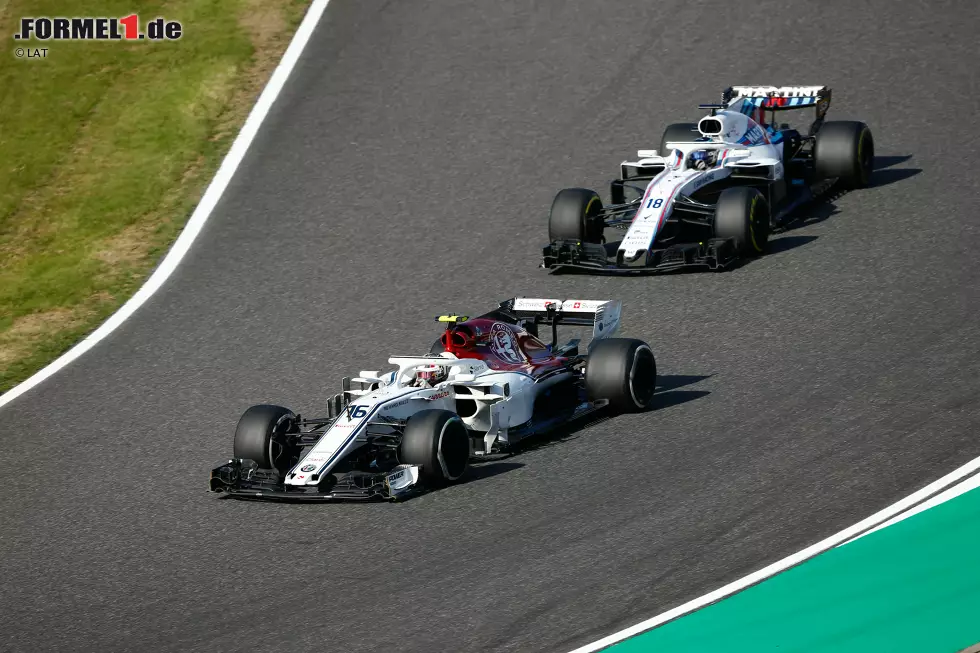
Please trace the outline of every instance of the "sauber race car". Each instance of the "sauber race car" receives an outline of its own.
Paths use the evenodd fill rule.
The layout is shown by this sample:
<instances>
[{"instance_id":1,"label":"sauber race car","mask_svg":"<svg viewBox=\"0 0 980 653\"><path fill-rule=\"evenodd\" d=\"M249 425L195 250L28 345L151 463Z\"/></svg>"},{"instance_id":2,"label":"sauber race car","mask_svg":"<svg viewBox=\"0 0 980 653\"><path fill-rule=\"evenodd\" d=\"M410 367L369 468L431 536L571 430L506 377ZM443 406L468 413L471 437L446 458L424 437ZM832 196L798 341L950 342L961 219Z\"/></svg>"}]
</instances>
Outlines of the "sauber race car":
<instances>
[{"instance_id":1,"label":"sauber race car","mask_svg":"<svg viewBox=\"0 0 980 653\"><path fill-rule=\"evenodd\" d=\"M872 171L875 144L869 127L860 121L824 121L831 99L831 89L821 86L791 87L734 86L723 91L721 104L698 105L711 113L696 123L671 124L663 134L659 150L638 150L638 161L621 163L621 177L610 183L611 205L604 207L596 191L573 187L559 192L553 202L549 222L549 245L544 248L542 267L557 271L629 274L666 271L684 267L724 269L740 258L764 253L770 232L790 222L794 210L837 184L842 190L867 187ZM805 135L775 120L785 112L814 107L816 115ZM605 246L605 228L626 231L618 245Z\"/></svg>"},{"instance_id":2,"label":"sauber race car","mask_svg":"<svg viewBox=\"0 0 980 653\"><path fill-rule=\"evenodd\" d=\"M329 399L325 417L305 418L281 406L259 405L249 408L239 420L234 439L234 458L211 471L210 490L248 499L315 500L348 499L396 499L464 479L471 460L507 451L529 436L540 434L605 407L620 412L645 410L652 404L656 380L656 361L650 346L639 340L613 337L620 325L621 301L556 300L517 298L502 302L497 309L474 319L450 314L436 318L447 327L427 355L390 357L388 362L397 369L387 372L363 371L356 377L343 379L343 391ZM562 325L592 326L592 339L583 353L578 338L558 346L557 329ZM538 336L540 327L550 327L552 344L545 344Z\"/></svg>"}]
</instances>

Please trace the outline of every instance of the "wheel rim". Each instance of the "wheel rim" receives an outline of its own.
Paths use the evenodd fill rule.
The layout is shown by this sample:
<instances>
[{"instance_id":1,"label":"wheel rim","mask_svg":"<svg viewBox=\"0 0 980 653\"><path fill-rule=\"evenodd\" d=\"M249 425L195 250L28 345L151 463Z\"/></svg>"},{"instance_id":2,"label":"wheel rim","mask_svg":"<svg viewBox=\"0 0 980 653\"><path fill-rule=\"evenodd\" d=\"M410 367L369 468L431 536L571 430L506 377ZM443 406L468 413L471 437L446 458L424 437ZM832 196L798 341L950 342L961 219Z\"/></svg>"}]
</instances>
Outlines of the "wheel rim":
<instances>
[{"instance_id":1,"label":"wheel rim","mask_svg":"<svg viewBox=\"0 0 980 653\"><path fill-rule=\"evenodd\" d=\"M758 195L752 198L749 215L749 238L752 248L757 252L761 252L762 249L757 240L757 232L756 228L757 214L756 207L758 203Z\"/></svg>"},{"instance_id":2,"label":"wheel rim","mask_svg":"<svg viewBox=\"0 0 980 653\"><path fill-rule=\"evenodd\" d=\"M590 200L584 213L583 238L586 242L601 243L603 227L601 221L596 220L595 217L599 211L596 205L601 205L601 201L598 196L594 196Z\"/></svg>"},{"instance_id":3,"label":"wheel rim","mask_svg":"<svg viewBox=\"0 0 980 653\"><path fill-rule=\"evenodd\" d=\"M874 158L874 146L869 132L865 129L862 133L859 141L858 154L859 163L861 167L861 173L862 179L865 184L869 183L872 171Z\"/></svg>"},{"instance_id":4,"label":"wheel rim","mask_svg":"<svg viewBox=\"0 0 980 653\"><path fill-rule=\"evenodd\" d=\"M768 211L761 211L757 208L764 201L760 194L755 194L752 198L749 211L746 243L742 246L751 248L751 252L755 254L761 254L764 252L768 236Z\"/></svg>"},{"instance_id":5,"label":"wheel rim","mask_svg":"<svg viewBox=\"0 0 980 653\"><path fill-rule=\"evenodd\" d=\"M630 372L629 382L630 392L634 402L638 408L646 408L650 403L656 388L656 373L655 360L651 349L645 345L640 347L635 351Z\"/></svg>"},{"instance_id":6,"label":"wheel rim","mask_svg":"<svg viewBox=\"0 0 980 653\"><path fill-rule=\"evenodd\" d=\"M268 449L269 461L272 469L280 471L284 471L288 465L292 453L289 440L289 422L290 416L284 415L275 425L269 438Z\"/></svg>"},{"instance_id":7,"label":"wheel rim","mask_svg":"<svg viewBox=\"0 0 980 653\"><path fill-rule=\"evenodd\" d=\"M449 481L454 481L460 478L466 469L469 456L469 445L468 438L458 443L446 439L446 431L455 423L462 423L457 416L446 421L440 432L437 445L437 457L445 479ZM461 446L464 441L467 449L464 456Z\"/></svg>"}]
</instances>

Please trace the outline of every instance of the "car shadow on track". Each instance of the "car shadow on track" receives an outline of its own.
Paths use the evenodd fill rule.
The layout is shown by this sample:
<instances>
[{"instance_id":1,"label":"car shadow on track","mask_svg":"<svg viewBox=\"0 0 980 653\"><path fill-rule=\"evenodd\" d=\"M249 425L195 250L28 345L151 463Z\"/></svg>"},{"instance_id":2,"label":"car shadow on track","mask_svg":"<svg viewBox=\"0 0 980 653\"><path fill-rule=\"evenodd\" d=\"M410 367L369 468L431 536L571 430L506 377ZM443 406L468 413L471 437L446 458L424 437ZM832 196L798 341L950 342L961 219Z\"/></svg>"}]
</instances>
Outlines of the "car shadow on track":
<instances>
[{"instance_id":1,"label":"car shadow on track","mask_svg":"<svg viewBox=\"0 0 980 653\"><path fill-rule=\"evenodd\" d=\"M877 170L873 171L869 186L870 188L874 188L887 185L905 180L922 172L922 168L902 168L900 169L895 169Z\"/></svg>"},{"instance_id":2,"label":"car shadow on track","mask_svg":"<svg viewBox=\"0 0 980 653\"><path fill-rule=\"evenodd\" d=\"M834 189L798 211L791 221L773 232L764 258L806 245L816 240L818 236L806 235L787 236L783 234L816 224L824 221L840 212L835 202L850 192ZM876 156L869 188L875 188L903 181L922 172L922 168L896 168L892 167L910 160L913 155L890 155L888 156ZM672 271L655 273L661 276L695 274L704 274L704 270L690 269L679 269ZM755 259L741 259L722 272L729 272L751 264ZM621 242L610 242L605 244L608 256L614 256Z\"/></svg>"},{"instance_id":3,"label":"car shadow on track","mask_svg":"<svg viewBox=\"0 0 980 653\"><path fill-rule=\"evenodd\" d=\"M791 250L810 243L816 240L818 236L782 236L769 241L765 255L768 256Z\"/></svg>"},{"instance_id":4,"label":"car shadow on track","mask_svg":"<svg viewBox=\"0 0 980 653\"><path fill-rule=\"evenodd\" d=\"M652 413L685 403L699 399L710 394L707 390L685 390L679 389L712 377L712 375L658 375L656 392L653 406L643 413ZM505 456L509 457L576 439L584 431L595 425L610 420L614 420L618 417L610 414L608 410L604 409L542 435L530 437L518 445Z\"/></svg>"},{"instance_id":5,"label":"car shadow on track","mask_svg":"<svg viewBox=\"0 0 980 653\"><path fill-rule=\"evenodd\" d=\"M774 234L768 245L765 256L769 256L791 250L808 244L816 240L818 236L778 236L788 230L798 228L790 225ZM655 271L651 270L634 272L634 276L655 276L662 277L712 274L712 272L704 268L679 268L671 270ZM720 269L714 272L723 274L740 268L750 264L757 259L751 258L742 258L731 263L724 269ZM606 244L607 250L614 252L618 249L620 241ZM807 222L808 225L826 218L828 215L818 220Z\"/></svg>"},{"instance_id":6,"label":"car shadow on track","mask_svg":"<svg viewBox=\"0 0 980 653\"><path fill-rule=\"evenodd\" d=\"M685 403L707 396L710 392L702 390L680 390L679 388L694 384L711 377L713 375L659 375L654 404L647 412L654 412Z\"/></svg>"},{"instance_id":7,"label":"car shadow on track","mask_svg":"<svg viewBox=\"0 0 980 653\"><path fill-rule=\"evenodd\" d=\"M549 446L558 444L574 439L583 431L594 425L615 418L605 410L601 410L587 417L543 435L530 437L506 453L494 454L482 460L472 461L465 478L458 483L446 488L435 488L425 493L431 494L449 490L453 487L462 486L522 468L526 464L512 461L513 457ZM706 391L680 389L711 377L713 375L658 375L655 402L652 408L644 412L654 412L701 398L711 393ZM401 502L411 501L414 496Z\"/></svg>"},{"instance_id":8,"label":"car shadow on track","mask_svg":"<svg viewBox=\"0 0 980 653\"><path fill-rule=\"evenodd\" d=\"M422 493L426 495L447 491L455 487L460 487L525 467L524 463L513 461L513 457L528 452L574 439L583 431L596 424L617 418L603 409L575 422L566 425L546 434L530 437L509 452L492 455L484 459L471 461L469 470L460 482L447 487L433 488ZM658 375L654 405L646 412L651 413L692 401L708 395L709 391L682 389L714 376L710 375ZM323 506L322 502L278 501L278 503L300 506ZM411 496L397 502L401 504L414 500L417 496ZM381 501L371 501L364 504L379 505L388 503ZM221 499L232 500L235 498L224 494Z\"/></svg>"},{"instance_id":9,"label":"car shadow on track","mask_svg":"<svg viewBox=\"0 0 980 653\"><path fill-rule=\"evenodd\" d=\"M778 241L789 237L779 238L779 235L823 222L834 215L840 212L834 201L847 193L841 192L835 192L831 195L826 196L818 202L811 205L805 209L798 211L791 221L773 232L769 245L771 251Z\"/></svg>"},{"instance_id":10,"label":"car shadow on track","mask_svg":"<svg viewBox=\"0 0 980 653\"><path fill-rule=\"evenodd\" d=\"M485 479L519 469L526 466L522 463L493 460L488 461L471 463L470 468L462 484L466 484Z\"/></svg>"},{"instance_id":11,"label":"car shadow on track","mask_svg":"<svg viewBox=\"0 0 980 653\"><path fill-rule=\"evenodd\" d=\"M835 202L850 192L845 190L833 189L815 202L798 212L797 216L789 223L780 229L776 233L785 233L822 222L840 212ZM875 188L899 182L912 177L922 172L922 168L903 168L895 169L891 167L911 159L911 155L899 156L877 156L868 188ZM770 249L774 246L780 239L770 241Z\"/></svg>"},{"instance_id":12,"label":"car shadow on track","mask_svg":"<svg viewBox=\"0 0 980 653\"><path fill-rule=\"evenodd\" d=\"M908 155L898 155L876 156L873 166L873 170L880 170L894 166L907 161L912 158L912 154Z\"/></svg>"}]
</instances>

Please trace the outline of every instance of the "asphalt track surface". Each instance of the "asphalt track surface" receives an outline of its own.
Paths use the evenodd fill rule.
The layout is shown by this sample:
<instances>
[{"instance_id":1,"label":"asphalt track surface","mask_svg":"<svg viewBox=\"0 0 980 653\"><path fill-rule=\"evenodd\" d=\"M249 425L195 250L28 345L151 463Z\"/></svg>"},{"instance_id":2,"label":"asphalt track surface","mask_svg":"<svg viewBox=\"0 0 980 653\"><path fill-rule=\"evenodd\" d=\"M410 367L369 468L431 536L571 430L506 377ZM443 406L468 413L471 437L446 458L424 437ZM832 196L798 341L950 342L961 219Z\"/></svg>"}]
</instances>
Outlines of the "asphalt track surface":
<instances>
[{"instance_id":1,"label":"asphalt track surface","mask_svg":"<svg viewBox=\"0 0 980 653\"><path fill-rule=\"evenodd\" d=\"M848 526L980 454L977 224L975 27L980 19L977 3L729 2L392 2L335 0L200 239L166 286L113 335L75 363L0 411L4 474L0 503L0 648L7 650L276 650L284 646L336 651L565 651L696 597ZM249 403L276 402L314 413L344 374L383 366L388 355L425 351L438 332L432 316L447 309L473 313L513 295L624 299L624 334L648 339L657 353L665 385L656 411L605 421L478 471L473 481L398 505L271 505L220 500L205 493L207 470L230 455L233 425ZM664 123L698 117L697 107L731 83L828 84L836 91L831 116L866 120L875 132L880 167L869 190L847 194L804 214L800 227L774 239L772 254L729 273L631 279L549 276L536 269L550 199L561 186L602 186L638 147L656 147Z\"/></svg>"}]
</instances>

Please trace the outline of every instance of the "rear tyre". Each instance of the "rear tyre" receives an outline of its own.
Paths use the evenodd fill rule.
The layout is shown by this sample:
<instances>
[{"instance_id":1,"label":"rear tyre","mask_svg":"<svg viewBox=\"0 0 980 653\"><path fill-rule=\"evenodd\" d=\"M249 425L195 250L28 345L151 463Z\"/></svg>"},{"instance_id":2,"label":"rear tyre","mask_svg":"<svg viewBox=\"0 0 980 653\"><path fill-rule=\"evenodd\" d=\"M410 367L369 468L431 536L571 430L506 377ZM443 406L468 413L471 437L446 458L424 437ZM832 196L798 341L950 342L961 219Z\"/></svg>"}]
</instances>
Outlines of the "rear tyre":
<instances>
[{"instance_id":1,"label":"rear tyre","mask_svg":"<svg viewBox=\"0 0 980 653\"><path fill-rule=\"evenodd\" d=\"M586 368L586 386L590 400L607 399L615 412L633 412L645 410L652 405L656 384L657 373L655 357L649 345L638 339L612 338L597 342L588 356Z\"/></svg>"},{"instance_id":2,"label":"rear tyre","mask_svg":"<svg viewBox=\"0 0 980 653\"><path fill-rule=\"evenodd\" d=\"M443 485L458 481L465 473L469 466L470 446L469 436L463 423L459 416L449 411L438 409L425 409L410 417L405 427L399 451L399 461L404 464L420 465L420 478L430 485Z\"/></svg>"},{"instance_id":3,"label":"rear tyre","mask_svg":"<svg viewBox=\"0 0 980 653\"><path fill-rule=\"evenodd\" d=\"M732 187L724 190L719 196L714 217L714 234L716 238L733 238L738 256L757 256L763 254L767 246L770 229L770 217L768 203L757 189L746 187Z\"/></svg>"},{"instance_id":4,"label":"rear tyre","mask_svg":"<svg viewBox=\"0 0 980 653\"><path fill-rule=\"evenodd\" d=\"M273 405L256 405L247 409L240 419L236 429L233 450L235 458L254 460L260 469L272 470L285 474L298 460L299 448L295 441L295 435L298 431L295 414L287 408Z\"/></svg>"},{"instance_id":5,"label":"rear tyre","mask_svg":"<svg viewBox=\"0 0 980 653\"><path fill-rule=\"evenodd\" d=\"M831 121L823 124L817 132L814 147L814 156L817 175L824 179L837 178L840 186L845 189L854 189L863 188L869 185L874 163L874 140L870 129L864 122L850 121Z\"/></svg>"},{"instance_id":6,"label":"rear tyre","mask_svg":"<svg viewBox=\"0 0 980 653\"><path fill-rule=\"evenodd\" d=\"M603 207L600 197L595 191L581 188L562 189L556 196L552 204L549 222L549 238L551 242L558 240L573 240L594 243L601 243L605 224L599 214Z\"/></svg>"},{"instance_id":7,"label":"rear tyre","mask_svg":"<svg viewBox=\"0 0 980 653\"><path fill-rule=\"evenodd\" d=\"M677 142L689 142L693 141L701 136L696 123L676 123L668 126L664 132L661 140L659 154L664 157L668 154L667 143L672 141Z\"/></svg>"}]
</instances>

